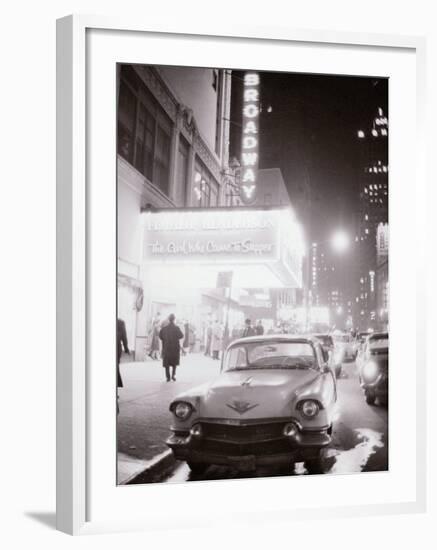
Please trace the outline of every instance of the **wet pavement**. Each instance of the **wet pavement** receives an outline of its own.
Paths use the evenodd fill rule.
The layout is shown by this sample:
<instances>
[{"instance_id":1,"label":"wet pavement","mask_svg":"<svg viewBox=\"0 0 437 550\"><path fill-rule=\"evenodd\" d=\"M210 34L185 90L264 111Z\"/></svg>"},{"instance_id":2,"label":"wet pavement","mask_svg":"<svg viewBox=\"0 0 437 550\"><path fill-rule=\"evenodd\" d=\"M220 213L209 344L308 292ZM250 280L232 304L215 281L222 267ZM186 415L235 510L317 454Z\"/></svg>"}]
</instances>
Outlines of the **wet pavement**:
<instances>
[{"instance_id":1,"label":"wet pavement","mask_svg":"<svg viewBox=\"0 0 437 550\"><path fill-rule=\"evenodd\" d=\"M388 413L387 406L378 404L371 406L366 403L357 378L355 363L345 363L343 367L343 376L338 381L338 405L334 427L332 444L326 453L321 474L340 474L375 471L384 471L388 469ZM168 473L164 479L152 479L148 481L156 481L177 482L244 478L286 475L309 475L302 463L296 464L293 470L269 468L259 469L255 472L242 472L230 468L218 466L211 466L201 475L191 473L186 463L177 462L174 468Z\"/></svg>"}]
</instances>

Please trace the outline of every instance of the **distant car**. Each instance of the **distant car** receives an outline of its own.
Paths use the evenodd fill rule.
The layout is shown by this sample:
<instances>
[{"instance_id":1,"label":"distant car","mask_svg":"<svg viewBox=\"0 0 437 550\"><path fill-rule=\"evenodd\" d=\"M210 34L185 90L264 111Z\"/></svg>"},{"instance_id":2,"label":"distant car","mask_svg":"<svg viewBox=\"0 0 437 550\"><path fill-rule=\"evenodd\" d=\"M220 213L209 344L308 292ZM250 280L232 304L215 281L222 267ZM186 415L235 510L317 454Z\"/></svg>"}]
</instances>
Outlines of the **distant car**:
<instances>
[{"instance_id":1,"label":"distant car","mask_svg":"<svg viewBox=\"0 0 437 550\"><path fill-rule=\"evenodd\" d=\"M355 339L355 352L357 357L359 354L367 338L371 333L369 332L358 332Z\"/></svg>"},{"instance_id":2,"label":"distant car","mask_svg":"<svg viewBox=\"0 0 437 550\"><path fill-rule=\"evenodd\" d=\"M388 333L373 333L367 337L359 358L358 368L360 384L364 392L365 398L368 404L373 405L377 399L382 403L387 403L388 397L388 370L389 340Z\"/></svg>"},{"instance_id":3,"label":"distant car","mask_svg":"<svg viewBox=\"0 0 437 550\"><path fill-rule=\"evenodd\" d=\"M350 335L346 333L338 333L333 335L334 341L334 347L337 354L339 358L341 357L341 362L353 362L356 358L356 351L352 339Z\"/></svg>"},{"instance_id":4,"label":"distant car","mask_svg":"<svg viewBox=\"0 0 437 550\"><path fill-rule=\"evenodd\" d=\"M312 335L319 340L323 348L329 355L329 360L330 364L334 371L337 378L341 377L343 357L344 359L343 349L335 348L334 343L333 337L329 334L323 334L317 333Z\"/></svg>"},{"instance_id":5,"label":"distant car","mask_svg":"<svg viewBox=\"0 0 437 550\"><path fill-rule=\"evenodd\" d=\"M230 344L225 353L221 374L210 382L179 395L170 405L173 420L167 444L172 450L176 459L186 461L192 472L202 472L211 464L232 466L240 470L253 470L262 465L291 465L295 462L304 462L309 473L321 472L323 449L330 445L337 394L335 376L328 364L328 357L317 339L290 335L266 335L242 338Z\"/></svg>"}]
</instances>

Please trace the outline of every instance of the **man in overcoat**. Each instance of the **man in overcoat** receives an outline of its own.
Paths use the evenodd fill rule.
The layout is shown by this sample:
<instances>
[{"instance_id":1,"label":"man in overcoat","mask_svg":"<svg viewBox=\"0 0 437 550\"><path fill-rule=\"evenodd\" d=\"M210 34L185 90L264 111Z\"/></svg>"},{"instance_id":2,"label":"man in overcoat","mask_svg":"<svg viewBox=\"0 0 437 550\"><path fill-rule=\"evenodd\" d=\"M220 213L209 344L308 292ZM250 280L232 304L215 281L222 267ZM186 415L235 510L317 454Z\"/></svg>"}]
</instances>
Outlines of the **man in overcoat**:
<instances>
[{"instance_id":1,"label":"man in overcoat","mask_svg":"<svg viewBox=\"0 0 437 550\"><path fill-rule=\"evenodd\" d=\"M180 341L184 336L181 330L175 323L175 314L170 314L167 325L160 329L159 337L162 342L162 354L163 366L165 370L167 383L171 380L176 381L175 375L176 369L180 362ZM172 368L171 377L170 376L170 367Z\"/></svg>"},{"instance_id":2,"label":"man in overcoat","mask_svg":"<svg viewBox=\"0 0 437 550\"><path fill-rule=\"evenodd\" d=\"M122 378L120 372L119 365L123 349L127 354L131 353L129 351L125 322L121 319L117 319L117 413L119 412L118 399L118 388L123 387L123 383Z\"/></svg>"}]
</instances>

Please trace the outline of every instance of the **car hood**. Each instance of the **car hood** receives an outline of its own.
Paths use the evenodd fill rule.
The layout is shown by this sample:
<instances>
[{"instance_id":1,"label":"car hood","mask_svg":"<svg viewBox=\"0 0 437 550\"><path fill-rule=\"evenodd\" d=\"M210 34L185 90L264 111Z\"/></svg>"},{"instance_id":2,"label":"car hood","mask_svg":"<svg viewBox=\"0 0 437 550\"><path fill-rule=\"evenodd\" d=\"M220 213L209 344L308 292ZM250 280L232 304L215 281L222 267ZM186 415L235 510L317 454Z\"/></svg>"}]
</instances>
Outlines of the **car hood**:
<instances>
[{"instance_id":1,"label":"car hood","mask_svg":"<svg viewBox=\"0 0 437 550\"><path fill-rule=\"evenodd\" d=\"M267 418L290 416L293 404L301 397L320 391L321 376L319 372L309 369L277 369L256 370L235 371L224 373L210 383L194 389L178 398L191 398L199 416L203 418L234 418L238 419Z\"/></svg>"}]
</instances>

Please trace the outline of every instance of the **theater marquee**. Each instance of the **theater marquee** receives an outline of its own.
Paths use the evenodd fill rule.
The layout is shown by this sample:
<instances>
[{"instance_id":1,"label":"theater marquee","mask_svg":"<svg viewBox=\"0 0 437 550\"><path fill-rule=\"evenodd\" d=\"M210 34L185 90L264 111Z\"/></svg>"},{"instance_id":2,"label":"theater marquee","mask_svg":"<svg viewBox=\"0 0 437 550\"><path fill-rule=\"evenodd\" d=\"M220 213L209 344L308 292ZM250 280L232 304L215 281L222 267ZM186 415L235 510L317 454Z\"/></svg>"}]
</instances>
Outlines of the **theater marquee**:
<instances>
[{"instance_id":1,"label":"theater marquee","mask_svg":"<svg viewBox=\"0 0 437 550\"><path fill-rule=\"evenodd\" d=\"M146 267L155 265L166 266L170 269L174 266L214 266L218 271L224 269L235 269L250 265L254 270L258 266L273 273L278 280L278 286L301 287L301 274L303 243L299 224L294 219L290 209L242 209L223 210L211 208L197 211L189 210L176 210L144 213L143 261Z\"/></svg>"}]
</instances>

